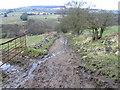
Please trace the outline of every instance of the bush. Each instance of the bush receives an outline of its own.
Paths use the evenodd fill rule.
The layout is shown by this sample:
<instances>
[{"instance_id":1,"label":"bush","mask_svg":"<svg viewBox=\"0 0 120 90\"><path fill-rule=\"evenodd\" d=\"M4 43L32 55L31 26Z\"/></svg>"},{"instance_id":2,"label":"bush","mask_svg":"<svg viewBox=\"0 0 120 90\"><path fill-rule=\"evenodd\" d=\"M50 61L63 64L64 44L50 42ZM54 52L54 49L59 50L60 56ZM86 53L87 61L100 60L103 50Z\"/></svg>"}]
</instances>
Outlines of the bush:
<instances>
[{"instance_id":1,"label":"bush","mask_svg":"<svg viewBox=\"0 0 120 90\"><path fill-rule=\"evenodd\" d=\"M4 17L7 17L7 14L5 14Z\"/></svg>"},{"instance_id":2,"label":"bush","mask_svg":"<svg viewBox=\"0 0 120 90\"><path fill-rule=\"evenodd\" d=\"M20 17L21 20L26 21L28 20L28 16L27 13L23 13Z\"/></svg>"}]
</instances>

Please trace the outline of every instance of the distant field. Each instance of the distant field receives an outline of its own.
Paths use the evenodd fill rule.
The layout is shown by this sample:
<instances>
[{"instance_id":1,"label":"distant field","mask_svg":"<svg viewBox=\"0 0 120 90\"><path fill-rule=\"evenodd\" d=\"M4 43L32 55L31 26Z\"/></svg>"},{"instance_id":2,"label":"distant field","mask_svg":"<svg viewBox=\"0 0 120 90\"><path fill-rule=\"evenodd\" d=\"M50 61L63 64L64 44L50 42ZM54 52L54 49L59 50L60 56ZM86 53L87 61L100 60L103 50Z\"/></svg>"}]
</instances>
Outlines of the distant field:
<instances>
[{"instance_id":1,"label":"distant field","mask_svg":"<svg viewBox=\"0 0 120 90\"><path fill-rule=\"evenodd\" d=\"M2 15L1 20L2 18L2 23L0 23L1 24L21 24L25 22L21 20L20 21L20 17L22 13L19 13L15 12L17 13L12 13L8 14L8 17L3 17Z\"/></svg>"},{"instance_id":2,"label":"distant field","mask_svg":"<svg viewBox=\"0 0 120 90\"><path fill-rule=\"evenodd\" d=\"M34 16L29 16L29 19L41 20L45 20L46 17L46 21L48 19L58 19L56 18L60 16L58 15L32 15Z\"/></svg>"},{"instance_id":3,"label":"distant field","mask_svg":"<svg viewBox=\"0 0 120 90\"><path fill-rule=\"evenodd\" d=\"M2 18L2 22L0 22L0 24L23 24L27 21L24 21L20 20L20 17L22 13L18 12L14 12L16 13L12 13L8 14L8 17L2 17L4 16L0 17L1 20ZM58 19L56 18L60 16L58 15L31 15L33 16L29 16L28 19L33 19L38 21L41 20L47 20L54 19ZM47 19L45 19L45 18L46 18Z\"/></svg>"}]
</instances>

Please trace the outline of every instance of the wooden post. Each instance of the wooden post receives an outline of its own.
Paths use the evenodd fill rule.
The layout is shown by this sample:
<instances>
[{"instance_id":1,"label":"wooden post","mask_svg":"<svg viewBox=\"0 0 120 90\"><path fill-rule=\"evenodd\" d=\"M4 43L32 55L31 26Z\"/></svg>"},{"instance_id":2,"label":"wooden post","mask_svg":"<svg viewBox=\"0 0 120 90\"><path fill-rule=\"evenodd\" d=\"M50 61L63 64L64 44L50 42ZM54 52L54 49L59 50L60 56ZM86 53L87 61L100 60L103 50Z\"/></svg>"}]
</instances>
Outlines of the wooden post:
<instances>
[{"instance_id":1,"label":"wooden post","mask_svg":"<svg viewBox=\"0 0 120 90\"><path fill-rule=\"evenodd\" d=\"M9 42L8 44L8 61L10 57L9 56L10 56L9 53Z\"/></svg>"},{"instance_id":2,"label":"wooden post","mask_svg":"<svg viewBox=\"0 0 120 90\"><path fill-rule=\"evenodd\" d=\"M26 39L27 39L27 35L23 36L25 37L25 48L27 48L27 44Z\"/></svg>"},{"instance_id":3,"label":"wooden post","mask_svg":"<svg viewBox=\"0 0 120 90\"><path fill-rule=\"evenodd\" d=\"M16 38L15 41L15 55L17 53L16 48Z\"/></svg>"}]
</instances>

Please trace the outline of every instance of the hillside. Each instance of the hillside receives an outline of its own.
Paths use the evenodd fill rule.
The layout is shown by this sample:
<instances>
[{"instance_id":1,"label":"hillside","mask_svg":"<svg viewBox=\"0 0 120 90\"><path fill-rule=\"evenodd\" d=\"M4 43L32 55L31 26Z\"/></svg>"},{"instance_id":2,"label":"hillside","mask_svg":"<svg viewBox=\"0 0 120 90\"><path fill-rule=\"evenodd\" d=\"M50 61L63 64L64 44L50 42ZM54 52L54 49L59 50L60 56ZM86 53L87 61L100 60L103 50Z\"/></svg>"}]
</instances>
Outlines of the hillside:
<instances>
[{"instance_id":1,"label":"hillside","mask_svg":"<svg viewBox=\"0 0 120 90\"><path fill-rule=\"evenodd\" d=\"M0 13L4 12L2 13L7 12L27 12L30 11L28 12L33 11L46 12L52 13L56 13L56 9L57 10L61 8L64 8L64 6L58 6L54 5L52 6L29 6L16 8L10 9L0 9Z\"/></svg>"}]
</instances>

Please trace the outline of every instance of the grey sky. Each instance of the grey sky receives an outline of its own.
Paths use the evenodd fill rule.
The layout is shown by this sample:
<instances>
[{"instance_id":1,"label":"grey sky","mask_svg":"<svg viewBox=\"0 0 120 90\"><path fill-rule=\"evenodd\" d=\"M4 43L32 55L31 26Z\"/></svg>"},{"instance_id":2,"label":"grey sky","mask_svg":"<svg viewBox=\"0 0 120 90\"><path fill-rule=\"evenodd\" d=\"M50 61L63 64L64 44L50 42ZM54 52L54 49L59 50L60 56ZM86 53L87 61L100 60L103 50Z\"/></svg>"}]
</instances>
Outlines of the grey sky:
<instances>
[{"instance_id":1,"label":"grey sky","mask_svg":"<svg viewBox=\"0 0 120 90\"><path fill-rule=\"evenodd\" d=\"M3 8L1 9L5 8L3 9L12 8L21 7L25 6L38 5L63 5L69 1L72 1L70 0L2 0L0 3L0 9ZM118 9L118 4L119 0L81 0L83 1L89 2L90 4L90 2L95 5L97 6L95 8L101 9L116 10ZM79 1L80 1L80 0L76 0Z\"/></svg>"}]
</instances>

